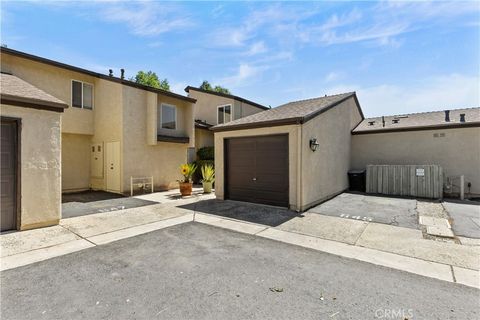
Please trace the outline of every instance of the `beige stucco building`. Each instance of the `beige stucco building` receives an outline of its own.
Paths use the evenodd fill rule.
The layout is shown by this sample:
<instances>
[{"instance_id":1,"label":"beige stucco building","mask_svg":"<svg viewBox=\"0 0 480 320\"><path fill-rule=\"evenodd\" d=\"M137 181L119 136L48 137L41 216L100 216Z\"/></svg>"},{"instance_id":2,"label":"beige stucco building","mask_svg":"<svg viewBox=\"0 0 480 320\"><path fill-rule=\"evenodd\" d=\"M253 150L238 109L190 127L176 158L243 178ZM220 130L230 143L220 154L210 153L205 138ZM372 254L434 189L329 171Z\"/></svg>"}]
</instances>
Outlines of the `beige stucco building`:
<instances>
[{"instance_id":1,"label":"beige stucco building","mask_svg":"<svg viewBox=\"0 0 480 320\"><path fill-rule=\"evenodd\" d=\"M1 102L0 108L1 120L1 212L0 227L1 231L16 229L23 230L57 224L61 216L61 115L68 105L64 102L14 75L5 73L3 68L0 78Z\"/></svg>"},{"instance_id":2,"label":"beige stucco building","mask_svg":"<svg viewBox=\"0 0 480 320\"><path fill-rule=\"evenodd\" d=\"M445 177L444 181L447 186L451 184L453 188L444 188L445 193L459 193L459 176L463 175L465 179L465 191L467 196L480 196L480 108L471 108L442 111L372 118L366 119L352 131L351 167L355 169L364 169L369 164L396 165L413 165L434 164L442 166Z\"/></svg>"},{"instance_id":3,"label":"beige stucco building","mask_svg":"<svg viewBox=\"0 0 480 320\"><path fill-rule=\"evenodd\" d=\"M188 150L195 146L194 114L195 99L138 84L116 77L97 73L6 48L2 48L2 70L13 74L39 88L69 105L62 117L61 126L61 191L70 192L92 189L121 193L125 193L130 190L130 177L153 177L156 190L174 188L179 177L178 167L186 162Z\"/></svg>"},{"instance_id":4,"label":"beige stucco building","mask_svg":"<svg viewBox=\"0 0 480 320\"><path fill-rule=\"evenodd\" d=\"M263 111L268 110L269 108L249 100L234 95L221 93L212 91L203 90L199 88L188 86L185 89L189 97L194 98L196 102L194 110L195 128L195 150L205 147L214 146L214 137L213 132L208 129L215 125L225 123Z\"/></svg>"},{"instance_id":5,"label":"beige stucco building","mask_svg":"<svg viewBox=\"0 0 480 320\"><path fill-rule=\"evenodd\" d=\"M347 173L350 167L351 149L351 131L364 119L355 93L344 94L293 102L225 124L213 127L215 139L216 195L218 199L229 199L263 203L288 207L294 210L302 211L333 196L342 192L348 188Z\"/></svg>"},{"instance_id":6,"label":"beige stucco building","mask_svg":"<svg viewBox=\"0 0 480 320\"><path fill-rule=\"evenodd\" d=\"M215 146L216 198L254 202L287 207L301 212L344 191L349 187L347 172L352 169L364 169L368 164L416 165L431 164L440 165L446 174L446 192L455 191L456 176L464 175L467 196L480 195L480 108L464 109L365 119L355 93L348 93L292 102L272 109L236 96L187 87L188 97L141 85L110 75L105 75L6 48L1 48L2 184L2 230L32 228L57 224L61 216L61 193L92 189L120 193L130 192L131 177L153 177L155 190L176 189L180 164L194 160L194 151L206 146Z\"/></svg>"}]
</instances>

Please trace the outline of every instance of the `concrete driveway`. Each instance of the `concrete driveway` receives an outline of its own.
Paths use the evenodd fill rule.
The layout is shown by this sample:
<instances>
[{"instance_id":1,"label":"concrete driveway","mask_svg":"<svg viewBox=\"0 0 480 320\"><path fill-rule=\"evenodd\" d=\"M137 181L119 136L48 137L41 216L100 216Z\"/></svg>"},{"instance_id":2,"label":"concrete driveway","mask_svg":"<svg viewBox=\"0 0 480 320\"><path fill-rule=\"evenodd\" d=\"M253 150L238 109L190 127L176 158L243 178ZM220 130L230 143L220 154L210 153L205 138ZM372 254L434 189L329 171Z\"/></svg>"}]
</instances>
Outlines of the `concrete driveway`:
<instances>
[{"instance_id":1,"label":"concrete driveway","mask_svg":"<svg viewBox=\"0 0 480 320\"><path fill-rule=\"evenodd\" d=\"M195 223L188 223L126 239L7 271L1 273L2 319L228 319L385 319L394 312L402 319L474 319L479 317L478 293L477 289L415 275L253 236Z\"/></svg>"},{"instance_id":2,"label":"concrete driveway","mask_svg":"<svg viewBox=\"0 0 480 320\"><path fill-rule=\"evenodd\" d=\"M342 193L334 198L308 210L308 212L316 213L335 217L339 217L368 222L374 222L408 228L419 229L417 214L415 210L416 206L416 200L359 194L347 193Z\"/></svg>"},{"instance_id":3,"label":"concrete driveway","mask_svg":"<svg viewBox=\"0 0 480 320\"><path fill-rule=\"evenodd\" d=\"M459 236L471 238L480 239L480 205L473 204L469 204L450 202L444 202L443 205L451 218L453 220L452 224L452 228L455 234Z\"/></svg>"}]
</instances>

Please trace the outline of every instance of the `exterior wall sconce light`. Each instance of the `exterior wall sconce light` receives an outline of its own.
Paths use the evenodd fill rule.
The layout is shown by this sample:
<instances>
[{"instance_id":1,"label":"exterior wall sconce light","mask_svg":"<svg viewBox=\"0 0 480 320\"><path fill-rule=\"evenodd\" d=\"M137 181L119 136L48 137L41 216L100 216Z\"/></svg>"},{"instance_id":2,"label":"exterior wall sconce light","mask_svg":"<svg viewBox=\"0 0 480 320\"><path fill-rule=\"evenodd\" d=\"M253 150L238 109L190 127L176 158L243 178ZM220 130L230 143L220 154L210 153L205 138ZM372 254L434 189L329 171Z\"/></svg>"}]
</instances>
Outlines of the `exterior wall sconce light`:
<instances>
[{"instance_id":1,"label":"exterior wall sconce light","mask_svg":"<svg viewBox=\"0 0 480 320\"><path fill-rule=\"evenodd\" d=\"M319 143L316 138L314 138L310 139L310 141L309 146L310 144L310 149L314 152L318 149Z\"/></svg>"}]
</instances>

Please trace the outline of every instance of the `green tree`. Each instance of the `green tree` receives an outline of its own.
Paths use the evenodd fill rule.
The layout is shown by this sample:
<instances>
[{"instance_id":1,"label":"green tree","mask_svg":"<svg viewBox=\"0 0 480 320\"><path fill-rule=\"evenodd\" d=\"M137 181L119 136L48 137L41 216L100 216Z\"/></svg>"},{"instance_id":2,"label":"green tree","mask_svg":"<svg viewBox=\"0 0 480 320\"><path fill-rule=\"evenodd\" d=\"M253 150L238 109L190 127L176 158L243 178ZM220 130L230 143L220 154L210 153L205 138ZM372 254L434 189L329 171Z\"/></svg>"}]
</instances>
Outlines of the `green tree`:
<instances>
[{"instance_id":1,"label":"green tree","mask_svg":"<svg viewBox=\"0 0 480 320\"><path fill-rule=\"evenodd\" d=\"M227 94L231 94L230 90L221 86L217 85L213 90L214 91L221 93Z\"/></svg>"},{"instance_id":2,"label":"green tree","mask_svg":"<svg viewBox=\"0 0 480 320\"><path fill-rule=\"evenodd\" d=\"M204 80L200 86L200 89L209 91L213 91L213 87L211 85L208 81Z\"/></svg>"},{"instance_id":3,"label":"green tree","mask_svg":"<svg viewBox=\"0 0 480 320\"><path fill-rule=\"evenodd\" d=\"M155 72L150 71L146 72L142 71L139 71L136 76L131 78L130 80L140 84L168 91L170 91L170 88L169 83L167 79L160 80Z\"/></svg>"},{"instance_id":4,"label":"green tree","mask_svg":"<svg viewBox=\"0 0 480 320\"><path fill-rule=\"evenodd\" d=\"M217 85L214 88L208 81L204 80L201 84L199 88L203 90L217 92L227 94L231 94L230 90L224 87Z\"/></svg>"}]
</instances>

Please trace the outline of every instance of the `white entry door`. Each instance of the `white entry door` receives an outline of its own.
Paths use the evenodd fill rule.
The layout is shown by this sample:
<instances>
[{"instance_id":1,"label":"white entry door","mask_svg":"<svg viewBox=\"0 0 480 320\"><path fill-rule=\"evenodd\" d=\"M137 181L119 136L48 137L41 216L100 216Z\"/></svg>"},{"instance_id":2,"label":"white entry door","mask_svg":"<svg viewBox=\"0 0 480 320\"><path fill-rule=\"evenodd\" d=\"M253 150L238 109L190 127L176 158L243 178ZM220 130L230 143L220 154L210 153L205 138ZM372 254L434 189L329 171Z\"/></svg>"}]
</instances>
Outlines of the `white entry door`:
<instances>
[{"instance_id":1,"label":"white entry door","mask_svg":"<svg viewBox=\"0 0 480 320\"><path fill-rule=\"evenodd\" d=\"M120 142L107 142L105 145L106 169L106 187L107 191L116 192L120 192Z\"/></svg>"}]
</instances>

